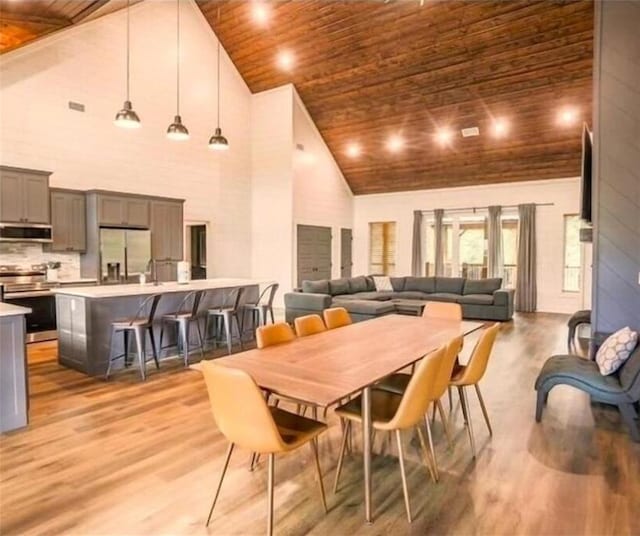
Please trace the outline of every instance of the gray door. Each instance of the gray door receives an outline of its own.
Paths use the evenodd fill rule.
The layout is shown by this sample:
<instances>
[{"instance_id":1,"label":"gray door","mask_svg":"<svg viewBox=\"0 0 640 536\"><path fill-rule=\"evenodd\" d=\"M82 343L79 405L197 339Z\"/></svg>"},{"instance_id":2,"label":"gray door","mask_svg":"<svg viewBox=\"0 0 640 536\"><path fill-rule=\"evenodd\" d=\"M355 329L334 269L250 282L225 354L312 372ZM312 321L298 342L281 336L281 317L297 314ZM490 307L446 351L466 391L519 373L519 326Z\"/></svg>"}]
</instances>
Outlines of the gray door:
<instances>
[{"instance_id":1,"label":"gray door","mask_svg":"<svg viewBox=\"0 0 640 536\"><path fill-rule=\"evenodd\" d=\"M352 277L352 229L342 228L341 231L341 277Z\"/></svg>"},{"instance_id":2,"label":"gray door","mask_svg":"<svg viewBox=\"0 0 640 536\"><path fill-rule=\"evenodd\" d=\"M304 280L331 279L331 228L317 226L297 225L297 283L299 287Z\"/></svg>"}]
</instances>

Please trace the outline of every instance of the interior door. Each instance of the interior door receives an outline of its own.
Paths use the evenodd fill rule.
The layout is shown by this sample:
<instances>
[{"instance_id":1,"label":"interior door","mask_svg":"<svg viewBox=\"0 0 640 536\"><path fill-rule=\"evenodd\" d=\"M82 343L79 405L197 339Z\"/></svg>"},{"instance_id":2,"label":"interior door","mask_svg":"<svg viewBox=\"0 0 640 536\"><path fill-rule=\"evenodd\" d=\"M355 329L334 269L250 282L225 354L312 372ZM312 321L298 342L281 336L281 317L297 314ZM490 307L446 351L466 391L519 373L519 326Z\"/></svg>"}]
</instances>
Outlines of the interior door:
<instances>
[{"instance_id":1,"label":"interior door","mask_svg":"<svg viewBox=\"0 0 640 536\"><path fill-rule=\"evenodd\" d=\"M341 277L352 277L352 229L342 228L341 231Z\"/></svg>"},{"instance_id":2,"label":"interior door","mask_svg":"<svg viewBox=\"0 0 640 536\"><path fill-rule=\"evenodd\" d=\"M297 283L299 287L304 280L308 280L331 279L331 228L327 227L303 225L297 225Z\"/></svg>"}]
</instances>

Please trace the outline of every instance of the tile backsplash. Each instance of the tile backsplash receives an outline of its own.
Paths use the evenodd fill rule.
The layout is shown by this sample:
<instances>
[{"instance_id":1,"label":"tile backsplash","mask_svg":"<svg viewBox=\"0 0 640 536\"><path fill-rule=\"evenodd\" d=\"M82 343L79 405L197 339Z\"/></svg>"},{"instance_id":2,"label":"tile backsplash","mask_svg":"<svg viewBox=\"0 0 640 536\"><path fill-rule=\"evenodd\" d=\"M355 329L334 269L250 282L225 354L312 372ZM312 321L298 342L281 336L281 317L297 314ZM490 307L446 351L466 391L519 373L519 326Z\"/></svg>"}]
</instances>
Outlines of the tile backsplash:
<instances>
[{"instance_id":1,"label":"tile backsplash","mask_svg":"<svg viewBox=\"0 0 640 536\"><path fill-rule=\"evenodd\" d=\"M39 264L51 261L58 261L62 264L59 270L59 277L61 280L66 279L76 279L80 277L80 253L62 253L45 251L43 244L22 242L0 242L0 264L7 265L17 265L21 267L29 267L34 264Z\"/></svg>"}]
</instances>

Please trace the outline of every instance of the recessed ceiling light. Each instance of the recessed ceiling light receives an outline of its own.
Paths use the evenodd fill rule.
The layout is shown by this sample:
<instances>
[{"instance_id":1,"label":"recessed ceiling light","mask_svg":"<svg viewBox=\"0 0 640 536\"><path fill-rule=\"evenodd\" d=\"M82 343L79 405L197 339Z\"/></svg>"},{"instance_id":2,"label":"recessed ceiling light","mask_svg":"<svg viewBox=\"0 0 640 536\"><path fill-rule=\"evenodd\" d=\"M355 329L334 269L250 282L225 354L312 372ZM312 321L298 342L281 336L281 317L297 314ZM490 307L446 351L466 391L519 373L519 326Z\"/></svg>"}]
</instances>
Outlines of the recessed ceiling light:
<instances>
[{"instance_id":1,"label":"recessed ceiling light","mask_svg":"<svg viewBox=\"0 0 640 536\"><path fill-rule=\"evenodd\" d=\"M404 146L404 140L401 136L397 135L391 135L387 142L387 148L392 152L397 152L401 150Z\"/></svg>"},{"instance_id":2,"label":"recessed ceiling light","mask_svg":"<svg viewBox=\"0 0 640 536\"><path fill-rule=\"evenodd\" d=\"M268 6L262 2L253 2L251 9L251 15L253 20L257 25L261 26L265 26L268 24L271 14Z\"/></svg>"},{"instance_id":3,"label":"recessed ceiling light","mask_svg":"<svg viewBox=\"0 0 640 536\"><path fill-rule=\"evenodd\" d=\"M492 124L492 133L494 137L499 138L504 137L508 132L509 126L506 120L502 119L495 119Z\"/></svg>"},{"instance_id":4,"label":"recessed ceiling light","mask_svg":"<svg viewBox=\"0 0 640 536\"><path fill-rule=\"evenodd\" d=\"M436 142L442 146L447 146L451 142L453 137L453 133L450 129L446 128L441 128L436 132L435 136Z\"/></svg>"},{"instance_id":5,"label":"recessed ceiling light","mask_svg":"<svg viewBox=\"0 0 640 536\"><path fill-rule=\"evenodd\" d=\"M290 70L293 66L295 61L293 55L290 51L282 51L278 54L277 61L279 67L284 70Z\"/></svg>"},{"instance_id":6,"label":"recessed ceiling light","mask_svg":"<svg viewBox=\"0 0 640 536\"><path fill-rule=\"evenodd\" d=\"M346 153L349 157L354 158L360 156L361 152L361 148L359 144L357 143L352 143L348 145L346 149Z\"/></svg>"},{"instance_id":7,"label":"recessed ceiling light","mask_svg":"<svg viewBox=\"0 0 640 536\"><path fill-rule=\"evenodd\" d=\"M473 126L475 127L470 127L461 129L461 133L463 138L471 137L475 137L479 136L480 132L478 126Z\"/></svg>"},{"instance_id":8,"label":"recessed ceiling light","mask_svg":"<svg viewBox=\"0 0 640 536\"><path fill-rule=\"evenodd\" d=\"M564 107L559 111L557 119L558 123L562 126L570 126L577 123L578 117L578 110L574 107Z\"/></svg>"}]
</instances>

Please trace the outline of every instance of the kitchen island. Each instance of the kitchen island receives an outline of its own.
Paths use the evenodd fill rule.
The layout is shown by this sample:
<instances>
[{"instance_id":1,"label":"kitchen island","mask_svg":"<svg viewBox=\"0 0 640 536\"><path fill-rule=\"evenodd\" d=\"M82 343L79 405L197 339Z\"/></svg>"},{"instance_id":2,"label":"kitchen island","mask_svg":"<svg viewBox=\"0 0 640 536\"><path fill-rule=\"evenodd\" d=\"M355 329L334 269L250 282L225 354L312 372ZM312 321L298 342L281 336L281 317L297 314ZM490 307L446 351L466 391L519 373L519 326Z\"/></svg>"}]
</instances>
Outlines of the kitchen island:
<instances>
[{"instance_id":1,"label":"kitchen island","mask_svg":"<svg viewBox=\"0 0 640 536\"><path fill-rule=\"evenodd\" d=\"M185 296L192 291L206 291L200 305L200 311L225 305L230 292L237 288L245 288L242 302L255 302L259 295L260 285L267 282L248 279L218 278L203 280L195 280L185 284L173 282L138 284L61 287L55 289L58 337L58 360L60 364L80 371L92 376L105 376L110 353L111 322L134 317L139 307L149 295L162 294L155 316L154 331L159 342L160 319L163 315L176 312ZM175 344L175 330L167 330L163 345ZM118 337L115 342L117 354L123 354L123 337ZM123 359L112 364L112 370L123 366Z\"/></svg>"},{"instance_id":2,"label":"kitchen island","mask_svg":"<svg viewBox=\"0 0 640 536\"><path fill-rule=\"evenodd\" d=\"M28 381L26 355L26 328L25 315L31 313L31 309L7 303L0 302L0 433L27 426L28 420Z\"/></svg>"}]
</instances>

